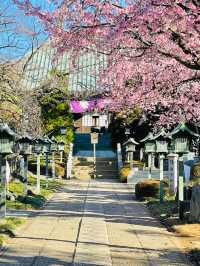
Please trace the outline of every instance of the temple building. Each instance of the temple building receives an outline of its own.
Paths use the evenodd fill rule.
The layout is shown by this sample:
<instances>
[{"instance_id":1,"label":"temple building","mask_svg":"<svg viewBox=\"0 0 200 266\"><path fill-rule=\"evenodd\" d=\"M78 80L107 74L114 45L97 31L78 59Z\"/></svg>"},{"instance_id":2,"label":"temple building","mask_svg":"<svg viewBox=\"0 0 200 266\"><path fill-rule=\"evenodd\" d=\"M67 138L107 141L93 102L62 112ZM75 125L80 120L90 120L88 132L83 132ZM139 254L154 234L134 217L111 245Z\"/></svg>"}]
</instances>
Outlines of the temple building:
<instances>
[{"instance_id":1,"label":"temple building","mask_svg":"<svg viewBox=\"0 0 200 266\"><path fill-rule=\"evenodd\" d=\"M88 132L93 124L92 114L95 109L100 109L105 111L100 114L98 121L98 126L103 127L108 127L109 121L109 115L105 112L108 102L100 97L102 91L97 82L99 76L100 70L106 66L106 54L97 54L97 52L87 52L80 56L78 58L75 63L76 67L74 68L70 68L70 60L68 52L64 54L55 61L54 50L48 42L47 42L25 56L24 61L26 65L25 72L22 82L23 87L33 90L45 81L48 77L51 70L56 69L68 75L68 88L71 99L71 105L70 103L71 110L74 115L75 125L80 133Z\"/></svg>"}]
</instances>

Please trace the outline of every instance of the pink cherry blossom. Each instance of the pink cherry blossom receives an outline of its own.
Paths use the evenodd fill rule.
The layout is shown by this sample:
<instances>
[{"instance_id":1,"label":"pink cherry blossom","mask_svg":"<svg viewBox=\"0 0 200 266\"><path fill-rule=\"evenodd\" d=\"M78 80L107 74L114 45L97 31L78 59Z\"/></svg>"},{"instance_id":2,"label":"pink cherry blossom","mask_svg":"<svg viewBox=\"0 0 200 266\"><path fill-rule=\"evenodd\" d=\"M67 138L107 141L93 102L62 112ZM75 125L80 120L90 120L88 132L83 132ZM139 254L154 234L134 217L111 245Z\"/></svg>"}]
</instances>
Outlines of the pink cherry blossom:
<instances>
[{"instance_id":1,"label":"pink cherry blossom","mask_svg":"<svg viewBox=\"0 0 200 266\"><path fill-rule=\"evenodd\" d=\"M57 1L49 1L54 3L54 10L46 12L33 6L29 0L13 0L27 15L37 16L44 24L53 46L57 48L58 54L69 52L73 58L77 57L86 50L96 50L107 55L107 68L103 69L98 82L107 92L108 88L113 102L110 109L115 112L136 107L142 108L145 112L152 113L159 109L160 115L157 125L169 126L181 121L195 122L200 120L200 95L199 91L200 69L200 5L198 0L126 0L122 7L120 0L106 1L87 0L83 1L76 0L72 1L65 0Z\"/></svg>"}]
</instances>

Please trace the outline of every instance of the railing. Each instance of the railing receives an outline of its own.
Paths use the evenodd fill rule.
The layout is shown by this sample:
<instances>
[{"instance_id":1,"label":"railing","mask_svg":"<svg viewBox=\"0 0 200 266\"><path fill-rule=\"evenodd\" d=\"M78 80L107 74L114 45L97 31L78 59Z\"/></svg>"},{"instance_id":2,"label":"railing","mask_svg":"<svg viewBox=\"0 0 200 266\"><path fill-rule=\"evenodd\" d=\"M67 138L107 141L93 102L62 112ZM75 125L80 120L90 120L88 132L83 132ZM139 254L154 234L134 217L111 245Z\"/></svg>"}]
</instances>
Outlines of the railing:
<instances>
[{"instance_id":1,"label":"railing","mask_svg":"<svg viewBox=\"0 0 200 266\"><path fill-rule=\"evenodd\" d=\"M117 156L118 170L120 170L123 166L122 156L121 143L117 143Z\"/></svg>"},{"instance_id":2,"label":"railing","mask_svg":"<svg viewBox=\"0 0 200 266\"><path fill-rule=\"evenodd\" d=\"M69 179L70 179L72 175L72 171L73 155L73 143L71 143L70 146L69 152L67 160L66 169L66 178Z\"/></svg>"}]
</instances>

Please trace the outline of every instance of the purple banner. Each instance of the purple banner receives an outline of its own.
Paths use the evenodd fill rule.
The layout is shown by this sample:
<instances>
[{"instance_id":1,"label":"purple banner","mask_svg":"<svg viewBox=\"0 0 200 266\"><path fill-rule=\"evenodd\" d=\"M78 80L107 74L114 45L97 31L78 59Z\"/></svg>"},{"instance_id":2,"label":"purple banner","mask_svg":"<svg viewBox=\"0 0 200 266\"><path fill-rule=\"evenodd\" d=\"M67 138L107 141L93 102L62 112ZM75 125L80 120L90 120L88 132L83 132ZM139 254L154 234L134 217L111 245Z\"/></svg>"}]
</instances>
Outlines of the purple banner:
<instances>
[{"instance_id":1,"label":"purple banner","mask_svg":"<svg viewBox=\"0 0 200 266\"><path fill-rule=\"evenodd\" d=\"M70 103L70 108L72 113L81 113L93 111L95 109L96 109L100 111L106 108L108 108L110 101L109 99L99 99L97 100L82 101L72 100Z\"/></svg>"}]
</instances>

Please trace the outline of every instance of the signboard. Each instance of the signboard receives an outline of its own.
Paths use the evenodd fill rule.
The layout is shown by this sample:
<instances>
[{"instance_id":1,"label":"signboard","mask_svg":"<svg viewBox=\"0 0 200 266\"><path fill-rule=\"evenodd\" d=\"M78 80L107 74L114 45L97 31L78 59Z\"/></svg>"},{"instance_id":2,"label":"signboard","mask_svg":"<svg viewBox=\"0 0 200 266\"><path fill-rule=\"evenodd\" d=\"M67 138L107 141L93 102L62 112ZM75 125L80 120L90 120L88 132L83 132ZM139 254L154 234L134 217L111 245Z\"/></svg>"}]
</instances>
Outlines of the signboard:
<instances>
[{"instance_id":1,"label":"signboard","mask_svg":"<svg viewBox=\"0 0 200 266\"><path fill-rule=\"evenodd\" d=\"M169 185L169 189L171 194L175 194L177 190L178 182L178 155L174 154L170 154L169 156L168 154L168 171Z\"/></svg>"},{"instance_id":2,"label":"signboard","mask_svg":"<svg viewBox=\"0 0 200 266\"><path fill-rule=\"evenodd\" d=\"M91 144L98 144L98 133L94 132L95 133L91 133Z\"/></svg>"}]
</instances>

